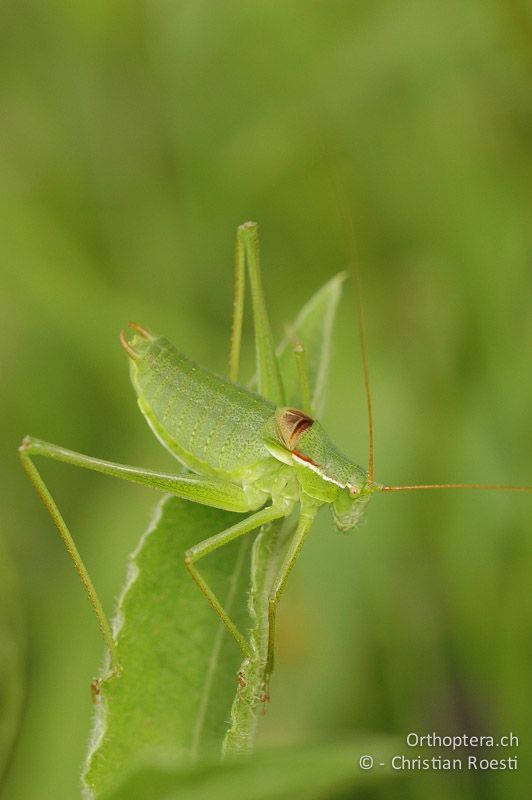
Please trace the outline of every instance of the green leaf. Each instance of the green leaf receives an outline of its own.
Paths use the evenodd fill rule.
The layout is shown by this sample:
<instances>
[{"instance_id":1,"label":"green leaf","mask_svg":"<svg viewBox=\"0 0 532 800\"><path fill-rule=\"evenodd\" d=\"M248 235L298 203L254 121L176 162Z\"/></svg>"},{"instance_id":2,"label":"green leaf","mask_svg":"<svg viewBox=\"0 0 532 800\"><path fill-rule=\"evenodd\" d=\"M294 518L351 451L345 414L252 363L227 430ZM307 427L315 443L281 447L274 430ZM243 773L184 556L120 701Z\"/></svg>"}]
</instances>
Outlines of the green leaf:
<instances>
[{"instance_id":1,"label":"green leaf","mask_svg":"<svg viewBox=\"0 0 532 800\"><path fill-rule=\"evenodd\" d=\"M25 691L25 653L26 649L25 628L23 621L17 583L12 565L5 551L3 543L0 539L0 779L8 763L19 726Z\"/></svg>"},{"instance_id":2,"label":"green leaf","mask_svg":"<svg viewBox=\"0 0 532 800\"><path fill-rule=\"evenodd\" d=\"M348 741L265 752L243 759L226 759L223 764L212 762L185 769L173 759L156 756L136 767L119 786L105 796L105 800L215 800L232 800L236 797L250 800L319 800L342 791L349 792L349 797L355 798L357 789L379 783L393 774L389 765L392 755L398 752L397 744L392 741L373 738L359 738ZM372 755L375 765L372 770L364 770L358 765L361 755Z\"/></svg>"},{"instance_id":3,"label":"green leaf","mask_svg":"<svg viewBox=\"0 0 532 800\"><path fill-rule=\"evenodd\" d=\"M236 515L171 497L164 500L158 508L156 518L132 556L128 579L120 601L115 625L118 655L123 671L118 675L103 674L93 734L84 780L91 796L99 797L146 747L170 748L180 764L188 764L213 752L219 754L235 689L240 652L185 569L184 553L187 548L234 523ZM249 536L220 550L202 563L202 573L241 629L247 630L246 590L249 584Z\"/></svg>"},{"instance_id":4,"label":"green leaf","mask_svg":"<svg viewBox=\"0 0 532 800\"><path fill-rule=\"evenodd\" d=\"M307 360L313 413L317 418L322 415L324 406L331 352L331 343L335 316L342 289L342 285L347 276L346 273L340 273L333 278L317 291L301 310L295 321L289 328L288 334L282 341L277 351L288 405L300 406L300 400L294 351L294 340L299 338L305 349Z\"/></svg>"},{"instance_id":5,"label":"green leaf","mask_svg":"<svg viewBox=\"0 0 532 800\"><path fill-rule=\"evenodd\" d=\"M319 289L303 307L293 323L287 327L287 333L276 349L284 387L287 405L301 407L301 402L294 348L297 341L301 342L305 350L308 368L313 416L320 417L323 413L330 362L332 336L335 316L342 289L342 285L348 274L344 272L336 275ZM256 389L257 379L256 374L249 383L250 387Z\"/></svg>"}]
</instances>

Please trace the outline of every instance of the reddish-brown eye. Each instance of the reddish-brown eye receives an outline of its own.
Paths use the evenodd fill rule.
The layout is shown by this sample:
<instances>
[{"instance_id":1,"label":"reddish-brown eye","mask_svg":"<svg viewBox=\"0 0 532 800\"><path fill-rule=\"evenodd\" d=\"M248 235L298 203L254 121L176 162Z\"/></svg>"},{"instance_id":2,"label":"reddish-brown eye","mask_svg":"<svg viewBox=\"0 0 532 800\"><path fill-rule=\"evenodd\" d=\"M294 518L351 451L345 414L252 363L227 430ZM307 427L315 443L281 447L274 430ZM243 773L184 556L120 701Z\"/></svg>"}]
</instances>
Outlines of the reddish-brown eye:
<instances>
[{"instance_id":1,"label":"reddish-brown eye","mask_svg":"<svg viewBox=\"0 0 532 800\"><path fill-rule=\"evenodd\" d=\"M297 442L303 433L311 427L315 421L303 412L293 408L283 408L278 411L276 422L278 435L283 443L289 450L294 451Z\"/></svg>"}]
</instances>

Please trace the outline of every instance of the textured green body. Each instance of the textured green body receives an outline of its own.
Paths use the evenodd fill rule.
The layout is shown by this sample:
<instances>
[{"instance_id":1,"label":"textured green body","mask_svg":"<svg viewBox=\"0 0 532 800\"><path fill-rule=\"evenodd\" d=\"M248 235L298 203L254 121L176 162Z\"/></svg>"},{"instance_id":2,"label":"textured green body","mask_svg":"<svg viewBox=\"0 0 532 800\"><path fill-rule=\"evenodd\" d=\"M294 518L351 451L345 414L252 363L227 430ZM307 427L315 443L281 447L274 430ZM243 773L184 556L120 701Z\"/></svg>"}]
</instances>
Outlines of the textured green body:
<instances>
[{"instance_id":1,"label":"textured green body","mask_svg":"<svg viewBox=\"0 0 532 800\"><path fill-rule=\"evenodd\" d=\"M305 497L313 504L329 503L337 527L346 531L358 523L367 503L367 473L336 449L319 423L306 417L311 426L291 444L280 433L285 415L293 422L301 413L294 409L278 408L262 397L200 366L176 350L169 341L137 327L138 332L131 342L131 376L141 410L158 439L188 468L197 473L240 484L245 490L251 508L259 508L270 496L273 502L281 496L292 502Z\"/></svg>"},{"instance_id":2,"label":"textured green body","mask_svg":"<svg viewBox=\"0 0 532 800\"><path fill-rule=\"evenodd\" d=\"M272 458L264 443L262 433L265 424L275 411L275 406L263 398L205 369L183 355L166 338L156 337L150 340L136 335L131 344L138 357L131 360L131 378L137 394L139 406L159 440L187 467L196 472L232 480L260 468L262 462L271 462Z\"/></svg>"}]
</instances>

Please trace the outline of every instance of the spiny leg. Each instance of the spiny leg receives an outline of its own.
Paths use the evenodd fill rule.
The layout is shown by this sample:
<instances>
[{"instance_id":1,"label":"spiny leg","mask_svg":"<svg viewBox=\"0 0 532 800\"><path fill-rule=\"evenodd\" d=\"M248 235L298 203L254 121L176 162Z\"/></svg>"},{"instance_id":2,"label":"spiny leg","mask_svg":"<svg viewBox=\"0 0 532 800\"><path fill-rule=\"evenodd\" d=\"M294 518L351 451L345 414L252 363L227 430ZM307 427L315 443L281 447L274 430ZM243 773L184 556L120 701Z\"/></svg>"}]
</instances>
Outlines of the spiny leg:
<instances>
[{"instance_id":1,"label":"spiny leg","mask_svg":"<svg viewBox=\"0 0 532 800\"><path fill-rule=\"evenodd\" d=\"M245 252L241 236L237 232L235 259L235 265L231 338L229 362L229 379L234 382L238 382L243 320L244 308L245 282Z\"/></svg>"},{"instance_id":2,"label":"spiny leg","mask_svg":"<svg viewBox=\"0 0 532 800\"><path fill-rule=\"evenodd\" d=\"M203 479L197 476L165 474L97 459L48 443L27 436L18 450L22 464L43 503L57 528L82 582L94 611L105 642L110 652L112 669L116 672L120 669L111 627L102 606L95 588L66 524L52 496L32 460L36 454L116 477L139 483L196 502L236 512L245 512L250 510L250 504L240 486L213 480Z\"/></svg>"},{"instance_id":3,"label":"spiny leg","mask_svg":"<svg viewBox=\"0 0 532 800\"><path fill-rule=\"evenodd\" d=\"M275 579L268 601L268 616L269 624L267 661L265 675L265 688L267 693L268 681L274 665L274 655L276 608L290 573L300 553L306 537L312 526L320 504L314 501L308 501L302 500L300 514L296 530L287 552L283 563Z\"/></svg>"},{"instance_id":4,"label":"spiny leg","mask_svg":"<svg viewBox=\"0 0 532 800\"><path fill-rule=\"evenodd\" d=\"M192 577L223 623L235 639L245 656L249 659L252 654L248 644L226 612L217 598L206 582L199 573L194 564L212 552L230 542L234 539L274 520L287 515L290 511L289 505L285 502L273 505L259 511L218 534L214 535L190 548L185 555L185 565Z\"/></svg>"}]
</instances>

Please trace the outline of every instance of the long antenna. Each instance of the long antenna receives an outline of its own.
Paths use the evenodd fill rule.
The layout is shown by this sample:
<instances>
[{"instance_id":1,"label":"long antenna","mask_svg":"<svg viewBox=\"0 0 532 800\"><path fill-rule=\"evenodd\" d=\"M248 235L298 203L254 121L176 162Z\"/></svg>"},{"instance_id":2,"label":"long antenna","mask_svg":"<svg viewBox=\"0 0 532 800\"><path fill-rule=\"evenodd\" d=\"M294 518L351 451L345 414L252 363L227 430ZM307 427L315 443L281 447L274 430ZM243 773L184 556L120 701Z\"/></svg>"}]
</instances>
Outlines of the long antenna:
<instances>
[{"instance_id":1,"label":"long antenna","mask_svg":"<svg viewBox=\"0 0 532 800\"><path fill-rule=\"evenodd\" d=\"M374 444L373 421L368 362L364 319L360 283L354 259L351 263L351 270L353 277L353 283L357 309L358 324L360 345L363 366L365 391L367 408L368 424L369 454L368 463L368 478L371 483L374 479Z\"/></svg>"},{"instance_id":2,"label":"long antenna","mask_svg":"<svg viewBox=\"0 0 532 800\"><path fill-rule=\"evenodd\" d=\"M467 483L438 484L386 485L375 483L374 478L374 440L372 407L363 306L361 284L355 256L356 251L354 225L344 190L336 171L329 161L329 178L334 199L340 216L343 221L349 248L350 260L349 267L353 280L353 287L357 312L360 348L362 358L367 409L369 446L368 473L368 480L374 491L389 492L456 489L473 490L522 492L532 493L532 486L522 486Z\"/></svg>"},{"instance_id":3,"label":"long antenna","mask_svg":"<svg viewBox=\"0 0 532 800\"><path fill-rule=\"evenodd\" d=\"M389 486L385 485L377 485L377 490L384 492L411 491L419 490L446 489L473 489L484 490L507 491L513 491L532 492L532 486L493 485L483 484L476 484L459 483L455 484L432 484L410 485Z\"/></svg>"},{"instance_id":4,"label":"long antenna","mask_svg":"<svg viewBox=\"0 0 532 800\"><path fill-rule=\"evenodd\" d=\"M361 285L355 254L356 253L354 227L353 221L344 192L340 192L340 187L334 176L331 175L332 187L339 213L343 221L347 239L350 259L349 264L357 314L359 339L362 362L363 366L364 382L367 410L369 447L368 468L368 479L371 484L374 480L374 438L372 405L364 318Z\"/></svg>"}]
</instances>

